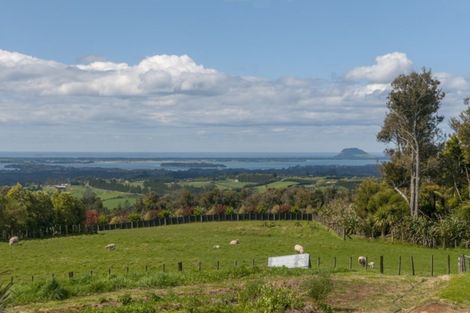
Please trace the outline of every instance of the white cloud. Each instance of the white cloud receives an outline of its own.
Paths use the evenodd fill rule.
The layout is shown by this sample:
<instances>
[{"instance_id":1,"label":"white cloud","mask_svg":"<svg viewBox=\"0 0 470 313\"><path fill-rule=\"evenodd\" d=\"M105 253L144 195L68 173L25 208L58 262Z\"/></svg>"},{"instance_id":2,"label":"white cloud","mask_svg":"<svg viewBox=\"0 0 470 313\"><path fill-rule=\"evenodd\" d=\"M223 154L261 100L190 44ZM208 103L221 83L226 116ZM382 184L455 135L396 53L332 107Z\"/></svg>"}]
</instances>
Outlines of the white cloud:
<instances>
[{"instance_id":1,"label":"white cloud","mask_svg":"<svg viewBox=\"0 0 470 313\"><path fill-rule=\"evenodd\" d=\"M373 82L389 82L398 75L408 72L412 69L412 61L407 58L406 54L399 52L395 52L383 55L376 58L376 64L368 66L363 66L355 68L346 74L346 78L349 80L365 80Z\"/></svg>"},{"instance_id":2,"label":"white cloud","mask_svg":"<svg viewBox=\"0 0 470 313\"><path fill-rule=\"evenodd\" d=\"M0 129L21 125L23 132L36 133L38 129L78 129L79 133L91 129L101 134L111 133L131 142L149 138L149 133L141 131L137 139L125 139L143 129L152 130L152 141L161 140L171 149L169 136L186 136L195 140L215 140L210 147L228 138L248 147L257 147L247 141L253 140L265 145L271 135L273 143L282 138L290 142L298 142L294 137L305 139L311 136L316 140L337 141L336 135L350 129L362 141L363 133L367 133L371 142L375 143L374 133L383 120L387 92L390 88L389 82L395 75L410 70L412 62L402 53L392 53L377 58L377 64L369 67L359 67L346 74L347 80L298 79L290 77L274 80L252 77L231 76L216 70L198 64L188 56L159 55L147 57L135 65L99 60L86 64L69 65L12 52L0 50ZM462 97L470 94L469 79L440 72L438 76L447 92L445 113L456 115L462 108ZM107 145L107 140L99 141L101 135L91 136L91 140ZM188 138L188 150L194 144Z\"/></svg>"}]
</instances>

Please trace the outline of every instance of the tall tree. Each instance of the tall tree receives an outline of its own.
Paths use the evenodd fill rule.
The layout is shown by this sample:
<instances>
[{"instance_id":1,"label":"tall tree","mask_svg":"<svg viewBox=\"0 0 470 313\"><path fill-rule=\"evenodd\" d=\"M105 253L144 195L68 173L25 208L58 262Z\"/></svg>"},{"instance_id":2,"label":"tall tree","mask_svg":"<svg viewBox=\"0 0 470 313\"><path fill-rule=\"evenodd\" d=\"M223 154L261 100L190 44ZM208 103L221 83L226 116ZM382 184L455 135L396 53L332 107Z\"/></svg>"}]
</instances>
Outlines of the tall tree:
<instances>
[{"instance_id":1,"label":"tall tree","mask_svg":"<svg viewBox=\"0 0 470 313\"><path fill-rule=\"evenodd\" d=\"M454 129L460 150L463 155L463 161L464 165L463 168L464 172L467 182L468 194L468 198L470 198L470 142L470 97L464 100L464 102L467 106L467 109L460 113L459 117L451 119L451 127Z\"/></svg>"},{"instance_id":2,"label":"tall tree","mask_svg":"<svg viewBox=\"0 0 470 313\"><path fill-rule=\"evenodd\" d=\"M445 95L439 87L440 82L433 78L430 70L423 69L421 73L413 72L407 75L400 75L391 83L392 89L388 97L387 106L388 110L382 128L377 136L378 140L387 143L393 143L396 148L387 150L391 157L391 164L385 165L385 174L397 173L397 169L405 169L409 186L407 191L403 191L400 185L391 180L394 188L407 202L412 216L417 216L419 208L419 194L421 182L422 166L435 153L440 132L438 125L444 118L437 113Z\"/></svg>"}]
</instances>

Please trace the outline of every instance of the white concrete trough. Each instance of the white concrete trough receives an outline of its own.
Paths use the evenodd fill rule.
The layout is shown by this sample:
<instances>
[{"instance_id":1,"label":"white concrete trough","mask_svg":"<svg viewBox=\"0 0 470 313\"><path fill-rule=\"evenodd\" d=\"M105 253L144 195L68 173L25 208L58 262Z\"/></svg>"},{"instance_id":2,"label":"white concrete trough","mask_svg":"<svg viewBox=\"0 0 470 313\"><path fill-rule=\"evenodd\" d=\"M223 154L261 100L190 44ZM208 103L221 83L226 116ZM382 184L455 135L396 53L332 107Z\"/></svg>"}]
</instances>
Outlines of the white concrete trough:
<instances>
[{"instance_id":1,"label":"white concrete trough","mask_svg":"<svg viewBox=\"0 0 470 313\"><path fill-rule=\"evenodd\" d=\"M310 266L310 257L308 253L304 253L306 254L300 254L281 256L273 257L269 257L268 260L268 267L275 267L298 268L309 268Z\"/></svg>"}]
</instances>

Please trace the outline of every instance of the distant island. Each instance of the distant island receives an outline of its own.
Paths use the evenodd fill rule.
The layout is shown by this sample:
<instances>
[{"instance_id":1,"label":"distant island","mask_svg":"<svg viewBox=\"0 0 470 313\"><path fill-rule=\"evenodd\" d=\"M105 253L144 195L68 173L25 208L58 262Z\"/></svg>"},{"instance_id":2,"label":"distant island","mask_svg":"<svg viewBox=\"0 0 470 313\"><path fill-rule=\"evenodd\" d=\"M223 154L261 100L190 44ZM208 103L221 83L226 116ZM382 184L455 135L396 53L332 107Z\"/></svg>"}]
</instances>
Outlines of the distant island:
<instances>
[{"instance_id":1,"label":"distant island","mask_svg":"<svg viewBox=\"0 0 470 313\"><path fill-rule=\"evenodd\" d=\"M335 156L334 155L334 159L375 159L376 157L358 148L344 148L340 153Z\"/></svg>"},{"instance_id":2,"label":"distant island","mask_svg":"<svg viewBox=\"0 0 470 313\"><path fill-rule=\"evenodd\" d=\"M223 168L227 167L223 164L220 164L204 162L164 162L159 165L163 168Z\"/></svg>"}]
</instances>

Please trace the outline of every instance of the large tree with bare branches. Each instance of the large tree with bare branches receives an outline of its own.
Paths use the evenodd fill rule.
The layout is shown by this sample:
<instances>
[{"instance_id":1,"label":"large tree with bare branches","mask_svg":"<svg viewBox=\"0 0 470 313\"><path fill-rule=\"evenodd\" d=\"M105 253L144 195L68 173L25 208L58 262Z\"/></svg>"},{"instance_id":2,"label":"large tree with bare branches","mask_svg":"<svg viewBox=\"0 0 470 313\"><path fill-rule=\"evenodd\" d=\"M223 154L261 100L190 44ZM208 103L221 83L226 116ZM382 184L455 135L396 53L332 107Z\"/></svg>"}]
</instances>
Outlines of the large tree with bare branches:
<instances>
[{"instance_id":1,"label":"large tree with bare branches","mask_svg":"<svg viewBox=\"0 0 470 313\"><path fill-rule=\"evenodd\" d=\"M394 147L386 150L392 160L383 166L384 176L393 187L407 202L412 216L417 216L419 209L419 197L422 175L430 158L436 154L440 131L438 126L442 122L443 118L438 112L441 102L445 95L443 91L439 88L440 82L433 78L430 70L423 69L423 72L413 72L407 75L400 75L391 83L392 89L388 97L387 106L388 110L382 128L377 136L378 140L387 143L393 143Z\"/></svg>"}]
</instances>

